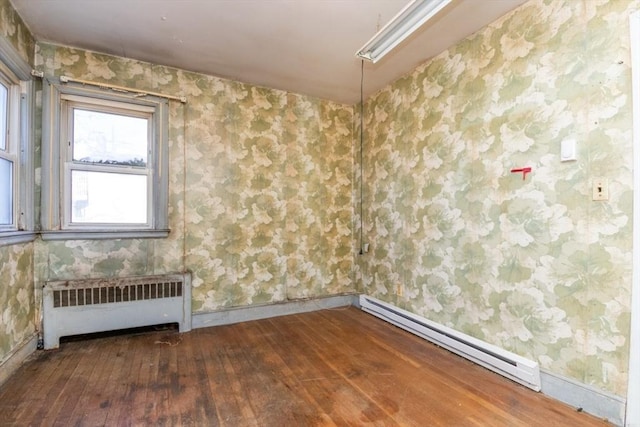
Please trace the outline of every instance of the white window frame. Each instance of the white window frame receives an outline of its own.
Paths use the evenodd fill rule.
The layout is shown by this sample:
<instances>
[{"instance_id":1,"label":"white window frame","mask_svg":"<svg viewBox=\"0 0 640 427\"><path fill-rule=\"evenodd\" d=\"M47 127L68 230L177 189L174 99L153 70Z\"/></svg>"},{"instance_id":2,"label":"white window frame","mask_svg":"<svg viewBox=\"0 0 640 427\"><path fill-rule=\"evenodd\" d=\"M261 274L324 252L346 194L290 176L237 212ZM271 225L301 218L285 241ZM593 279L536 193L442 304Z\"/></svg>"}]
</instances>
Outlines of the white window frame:
<instances>
[{"instance_id":1,"label":"white window frame","mask_svg":"<svg viewBox=\"0 0 640 427\"><path fill-rule=\"evenodd\" d=\"M118 229L151 229L152 225L153 187L152 164L155 157L154 143L153 114L156 108L134 104L109 101L94 98L80 97L73 95L61 94L61 141L68 141L67 149L61 150L61 167L64 172L62 177L63 183L62 229L77 230L114 227L110 224L80 223L72 223L71 176L73 171L101 172L128 175L142 175L146 177L147 183L147 192L146 196L147 208L146 222L142 224L134 224L118 223ZM114 165L102 165L73 161L74 140L73 133L73 112L76 108L85 110L116 114L123 116L143 118L148 121L147 162L146 167L138 167Z\"/></svg>"},{"instance_id":2,"label":"white window frame","mask_svg":"<svg viewBox=\"0 0 640 427\"><path fill-rule=\"evenodd\" d=\"M144 99L126 94L120 94L74 84L49 83L45 80L43 86L42 219L42 239L47 240L129 238L153 238L166 237L168 233L168 100L148 96ZM150 142L146 168L134 168L112 165L100 165L73 161L70 137L72 130L72 108L78 108L134 116L146 116L149 120ZM71 218L71 173L75 170L147 175L148 179L147 190L147 222L143 224L103 223L72 223Z\"/></svg>"},{"instance_id":3,"label":"white window frame","mask_svg":"<svg viewBox=\"0 0 640 427\"><path fill-rule=\"evenodd\" d=\"M13 201L12 212L12 225L0 225L0 246L29 242L35 240L34 223L34 208L33 199L34 187L32 125L32 117L34 109L34 87L31 75L31 68L28 63L23 60L10 43L4 38L0 36L0 78L9 90L8 97L7 147L0 156L12 162L12 197Z\"/></svg>"},{"instance_id":4,"label":"white window frame","mask_svg":"<svg viewBox=\"0 0 640 427\"><path fill-rule=\"evenodd\" d=\"M0 63L0 84L6 87L7 91L6 120L6 130L5 149L0 149L0 159L9 161L12 165L11 187L9 190L12 196L12 207L11 205L12 216L10 224L0 224L0 232L16 231L20 228L19 207L19 197L18 184L20 173L19 148L20 143L19 138L19 132L15 132L20 129L20 81ZM0 120L4 120L4 117L0 117Z\"/></svg>"}]
</instances>

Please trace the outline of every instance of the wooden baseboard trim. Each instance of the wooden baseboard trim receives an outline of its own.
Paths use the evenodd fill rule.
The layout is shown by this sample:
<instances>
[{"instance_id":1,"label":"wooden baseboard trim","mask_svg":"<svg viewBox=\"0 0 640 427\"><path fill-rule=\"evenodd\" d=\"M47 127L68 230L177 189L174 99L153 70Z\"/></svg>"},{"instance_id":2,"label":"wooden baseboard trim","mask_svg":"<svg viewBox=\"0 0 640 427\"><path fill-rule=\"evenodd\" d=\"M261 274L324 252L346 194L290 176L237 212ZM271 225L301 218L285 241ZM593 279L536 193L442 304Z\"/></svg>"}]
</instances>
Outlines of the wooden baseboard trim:
<instances>
[{"instance_id":1,"label":"wooden baseboard trim","mask_svg":"<svg viewBox=\"0 0 640 427\"><path fill-rule=\"evenodd\" d=\"M194 313L192 317L192 328L199 328L231 324L274 317L309 312L318 310L335 308L358 305L358 294L350 294L313 299L288 301L274 304L255 306L233 308L214 312L198 313Z\"/></svg>"},{"instance_id":2,"label":"wooden baseboard trim","mask_svg":"<svg viewBox=\"0 0 640 427\"><path fill-rule=\"evenodd\" d=\"M0 365L0 385L4 384L9 377L15 373L15 372L30 355L35 352L37 348L38 336L37 334L33 334L14 350Z\"/></svg>"},{"instance_id":3,"label":"wooden baseboard trim","mask_svg":"<svg viewBox=\"0 0 640 427\"><path fill-rule=\"evenodd\" d=\"M545 370L541 370L542 393L562 402L577 408L581 408L585 412L600 418L606 419L615 425L621 426L624 424L625 410L626 403L624 398L612 394Z\"/></svg>"}]
</instances>

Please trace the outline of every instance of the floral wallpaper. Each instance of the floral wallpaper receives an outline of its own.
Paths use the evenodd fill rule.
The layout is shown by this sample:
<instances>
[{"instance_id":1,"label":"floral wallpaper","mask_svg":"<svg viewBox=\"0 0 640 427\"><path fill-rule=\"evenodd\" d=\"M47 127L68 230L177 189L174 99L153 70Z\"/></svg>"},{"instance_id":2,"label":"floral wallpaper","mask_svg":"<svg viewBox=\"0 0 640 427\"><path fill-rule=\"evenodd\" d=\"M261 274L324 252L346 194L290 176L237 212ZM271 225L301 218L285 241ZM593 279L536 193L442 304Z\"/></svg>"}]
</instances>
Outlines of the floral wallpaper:
<instances>
[{"instance_id":1,"label":"floral wallpaper","mask_svg":"<svg viewBox=\"0 0 640 427\"><path fill-rule=\"evenodd\" d=\"M46 75L61 75L185 96L187 104L171 101L170 126L170 237L165 239L112 240L39 242L36 249L37 281L85 277L99 277L156 274L187 270L192 271L194 312L213 311L221 308L269 303L354 292L351 194L353 184L352 107L281 91L257 87L166 67L70 48L37 43L36 62Z\"/></svg>"},{"instance_id":2,"label":"floral wallpaper","mask_svg":"<svg viewBox=\"0 0 640 427\"><path fill-rule=\"evenodd\" d=\"M24 60L29 63L33 64L33 56L35 40L22 19L17 13L8 0L0 0L0 35L9 41Z\"/></svg>"},{"instance_id":3,"label":"floral wallpaper","mask_svg":"<svg viewBox=\"0 0 640 427\"><path fill-rule=\"evenodd\" d=\"M30 61L35 48L35 65L47 75L61 75L186 96L188 103L170 102L170 236L166 239L55 241L0 247L0 292L3 311L0 320L0 362L35 331L39 295L35 292L45 280L154 274L192 270L194 312L362 291L539 362L543 369L624 397L626 393L632 258L631 90L628 17L640 7L640 0L532 0L441 54L373 96L365 103L363 156L364 241L371 244L370 253L354 258L359 234L359 108L123 58L35 42L7 0L0 0L0 32ZM591 201L591 182L600 176L609 180L611 198L604 202ZM578 161L559 162L561 140L577 140ZM533 168L526 178L509 170L528 166Z\"/></svg>"},{"instance_id":4,"label":"floral wallpaper","mask_svg":"<svg viewBox=\"0 0 640 427\"><path fill-rule=\"evenodd\" d=\"M18 348L34 335L36 329L35 305L33 287L34 283L33 272L33 243L0 247L0 365ZM8 40L25 61L31 62L34 45L34 40L26 26L7 0L0 0L0 36Z\"/></svg>"},{"instance_id":5,"label":"floral wallpaper","mask_svg":"<svg viewBox=\"0 0 640 427\"><path fill-rule=\"evenodd\" d=\"M632 268L632 110L628 15L640 7L640 1L581 1L533 0L441 54L373 96L365 105L364 190L364 239L371 244L371 253L358 259L365 292L426 317L539 362L542 368L624 397L626 393L630 321L630 295ZM591 199L592 180L606 177L610 186L610 200L597 202ZM560 142L566 139L577 140L578 161L560 163ZM533 167L529 175L510 173L511 168Z\"/></svg>"},{"instance_id":6,"label":"floral wallpaper","mask_svg":"<svg viewBox=\"0 0 640 427\"><path fill-rule=\"evenodd\" d=\"M32 338L36 330L35 317L35 307L33 287L33 243L0 247L0 364L17 348L28 339Z\"/></svg>"}]
</instances>

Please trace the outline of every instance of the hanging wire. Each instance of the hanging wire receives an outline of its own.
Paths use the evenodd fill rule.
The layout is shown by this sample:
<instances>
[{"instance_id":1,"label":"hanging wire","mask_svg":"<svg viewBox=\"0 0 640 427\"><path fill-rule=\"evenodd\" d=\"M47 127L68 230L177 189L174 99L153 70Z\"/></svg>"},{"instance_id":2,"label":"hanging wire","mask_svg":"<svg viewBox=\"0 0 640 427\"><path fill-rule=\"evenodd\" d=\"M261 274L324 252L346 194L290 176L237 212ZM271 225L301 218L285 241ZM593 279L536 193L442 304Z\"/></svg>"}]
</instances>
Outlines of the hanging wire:
<instances>
[{"instance_id":1,"label":"hanging wire","mask_svg":"<svg viewBox=\"0 0 640 427\"><path fill-rule=\"evenodd\" d=\"M360 157L360 226L360 249L359 254L363 256L364 252L363 230L364 226L363 211L363 183L364 179L363 172L363 152L364 130L363 124L364 104L363 86L364 78L364 60L361 60L361 70L360 93Z\"/></svg>"}]
</instances>

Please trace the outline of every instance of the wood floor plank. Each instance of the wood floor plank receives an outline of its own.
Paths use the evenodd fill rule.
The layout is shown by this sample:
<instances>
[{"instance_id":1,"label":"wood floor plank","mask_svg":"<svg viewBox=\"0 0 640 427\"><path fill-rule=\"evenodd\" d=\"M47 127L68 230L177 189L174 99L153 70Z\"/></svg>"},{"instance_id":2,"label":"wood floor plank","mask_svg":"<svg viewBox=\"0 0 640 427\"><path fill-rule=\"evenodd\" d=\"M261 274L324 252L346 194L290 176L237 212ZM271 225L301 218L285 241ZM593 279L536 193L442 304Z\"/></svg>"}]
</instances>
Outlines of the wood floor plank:
<instances>
[{"instance_id":1,"label":"wood floor plank","mask_svg":"<svg viewBox=\"0 0 640 427\"><path fill-rule=\"evenodd\" d=\"M54 425L66 400L70 394L74 394L75 378L76 373L81 369L81 363L77 363L82 359L82 354L78 354L72 359L76 359L75 363L69 360L71 366L65 369L59 371L56 379L49 392L52 398L45 400L46 404L40 407L35 419L40 419L45 425Z\"/></svg>"},{"instance_id":2,"label":"wood floor plank","mask_svg":"<svg viewBox=\"0 0 640 427\"><path fill-rule=\"evenodd\" d=\"M108 406L108 419L114 421L115 425L139 425L142 415L147 409L147 379L151 372L155 370L155 366L152 366L153 357L147 349L149 345L146 339L142 341L141 337L131 337L130 344L131 348L128 353L120 356L124 356L127 363L122 372L118 374L122 382L116 402L114 403L103 401L101 406ZM90 418L82 421L90 421Z\"/></svg>"},{"instance_id":3,"label":"wood floor plank","mask_svg":"<svg viewBox=\"0 0 640 427\"><path fill-rule=\"evenodd\" d=\"M386 420L386 425L395 425L403 420L396 420L387 413L384 408L362 391L352 379L353 376L360 375L348 365L341 367L337 365L335 361L336 355L325 352L326 342L323 337L327 336L335 338L329 328L316 328L316 322L311 322L311 327L301 320L294 330L295 340L301 344L301 348L308 349L307 357L313 360L312 366L324 366L323 370L317 373L318 376L329 371L331 380L322 382L326 385L334 385L330 390L333 395L328 400L333 401L341 401L341 406L349 408L350 418L349 423L355 425L366 423L371 423L375 424L382 419Z\"/></svg>"},{"instance_id":4,"label":"wood floor plank","mask_svg":"<svg viewBox=\"0 0 640 427\"><path fill-rule=\"evenodd\" d=\"M81 361L78 365L78 369L74 371L72 376L69 379L65 393L66 398L61 399L63 402L56 412L51 414L50 418L54 420L53 424L62 426L70 424L74 415L74 411L81 412L82 407L78 405L80 396L86 395L89 387L88 379L94 370L95 366Z\"/></svg>"},{"instance_id":5,"label":"wood floor plank","mask_svg":"<svg viewBox=\"0 0 640 427\"><path fill-rule=\"evenodd\" d=\"M320 335L316 336L312 326L319 321L311 318L304 318L309 327L306 336L309 345L318 345L318 351L324 353L324 358L332 364L336 370L341 369L345 381L351 384L368 398L371 403L365 414L376 419L394 418L404 425L412 420L422 425L435 425L436 421L430 415L429 411L423 411L423 405L418 406L419 410L410 414L405 413L408 407L400 408L398 402L399 397L406 399L406 395L411 395L417 401L429 401L429 388L434 388L434 384L429 383L413 382L417 368L402 364L396 365L395 360L387 356L387 360L392 361L382 363L378 357L381 353L386 354L384 349L365 345L364 341L368 338L360 334L352 333L347 330L342 331L341 338L353 344L349 348L368 349L357 354L350 354L350 350L344 347L326 345L336 338L331 336ZM441 402L439 412L443 413L448 410L448 402ZM398 394L397 383L404 383L404 389Z\"/></svg>"},{"instance_id":6,"label":"wood floor plank","mask_svg":"<svg viewBox=\"0 0 640 427\"><path fill-rule=\"evenodd\" d=\"M76 424L87 417L95 423L103 425L108 413L111 398L115 394L110 391L118 381L118 375L124 365L117 359L116 354L126 354L127 339L126 339L112 340L109 346L104 346L105 343L94 340L64 344L70 346L77 358L76 362L79 367L84 365L84 369L74 370L69 377L70 386L66 392L68 404L75 405L72 410L62 407L57 409L57 413L51 415L54 420L54 425L69 425ZM72 388L74 385L81 388L76 389Z\"/></svg>"},{"instance_id":7,"label":"wood floor plank","mask_svg":"<svg viewBox=\"0 0 640 427\"><path fill-rule=\"evenodd\" d=\"M214 333L216 328L208 328L200 331L200 339L197 340L197 345L200 351L201 358L196 361L198 369L199 376L202 380L202 387L200 392L205 395L211 397L211 407L210 412L207 416L213 426L225 425L222 417L227 414L234 412L235 404L235 400L231 400L226 392L228 381L224 371L221 367L222 364L223 352L220 345L215 339Z\"/></svg>"},{"instance_id":8,"label":"wood floor plank","mask_svg":"<svg viewBox=\"0 0 640 427\"><path fill-rule=\"evenodd\" d=\"M142 352L129 349L131 345L135 345L134 337L127 337L126 342L127 346L109 356L119 359L119 367L114 375L114 379L117 383L114 388L109 391L112 397L101 402L100 406L104 407L106 411L106 416L104 421L104 425L135 425L141 421L132 419L132 414L135 413L136 405L136 397L139 391L144 389L139 385L140 373L145 371L140 367L143 363ZM145 402L143 397L137 401L144 407ZM145 346L148 345L148 340L145 340Z\"/></svg>"},{"instance_id":9,"label":"wood floor plank","mask_svg":"<svg viewBox=\"0 0 640 427\"><path fill-rule=\"evenodd\" d=\"M163 380L164 373L162 370L163 356L163 352L156 351L155 348L147 343L148 351L151 353L152 357L150 365L150 374L146 379L144 386L147 392L145 400L145 407L144 418L145 424L151 425L155 425L159 424L159 416L162 416L161 409L163 409L161 403L162 395L162 391L164 387Z\"/></svg>"},{"instance_id":10,"label":"wood floor plank","mask_svg":"<svg viewBox=\"0 0 640 427\"><path fill-rule=\"evenodd\" d=\"M251 322L254 333L261 336L267 350L262 352L262 358L264 362L259 369L270 373L270 381L275 385L272 400L284 400L281 410L289 412L291 416L291 421L297 425L334 425L338 424L347 425L346 421L340 417L335 418L326 413L318 401L326 401L326 391L318 388L313 394L308 392L304 387L298 376L293 372L299 365L293 363L293 359L287 357L301 353L291 348L286 354L282 354L282 342L287 342L289 338L281 326L270 322ZM314 367L305 361L305 366L297 371L315 371Z\"/></svg>"},{"instance_id":11,"label":"wood floor plank","mask_svg":"<svg viewBox=\"0 0 640 427\"><path fill-rule=\"evenodd\" d=\"M195 340L186 340L180 343L181 349L177 348L173 351L178 374L175 379L176 385L172 390L170 402L175 412L179 413L178 425L196 425L202 419L212 420L208 425L215 426L219 425L216 406L213 394L204 392L209 388L209 379L205 367L208 362L203 356L199 342ZM194 356L186 358L180 355L184 352Z\"/></svg>"},{"instance_id":12,"label":"wood floor plank","mask_svg":"<svg viewBox=\"0 0 640 427\"><path fill-rule=\"evenodd\" d=\"M330 381L338 382L339 376L335 375L333 379L325 379L322 372L323 367L314 365L310 360L309 355L297 348L293 350L285 348L278 343L289 342L295 338L289 328L292 322L276 322L272 319L268 322L255 322L270 343L274 356L278 357L281 363L279 370L282 374L283 384L301 398L301 401L310 403L308 410L315 414L308 416L317 418L316 424L325 426L342 425L349 425L347 414L334 404L332 392L325 384ZM274 330L278 333L268 333ZM292 319L291 315L286 319Z\"/></svg>"},{"instance_id":13,"label":"wood floor plank","mask_svg":"<svg viewBox=\"0 0 640 427\"><path fill-rule=\"evenodd\" d=\"M273 349L253 321L237 326L236 331L241 331L236 337L242 339L233 347L234 351L230 356L239 372L243 372L240 378L241 388L245 390L244 399L251 407L258 425L273 425L277 422L283 422L287 425L305 425L309 419L314 417L314 414L308 412L308 404L302 407L300 398L291 389L286 386L282 380L281 366L278 365L278 358L274 356ZM246 346L243 342L252 342L252 346ZM263 392L268 389L268 393Z\"/></svg>"},{"instance_id":14,"label":"wood floor plank","mask_svg":"<svg viewBox=\"0 0 640 427\"><path fill-rule=\"evenodd\" d=\"M458 357L443 349L435 348L429 353L430 359L422 359L419 352L411 353L413 357L411 363L394 366L393 370L401 382L406 382L408 386L406 390L425 402L430 402L429 396L435 395L452 396L466 396L462 404L454 399L444 399L438 402L438 419L424 420L431 424L438 423L440 419L445 421L445 425L460 422L459 418L465 413L490 412L491 421L499 424L516 426L526 424L511 416L509 412L493 405L488 404L486 400L478 398L475 392L469 393L458 380L458 376L452 376L446 363ZM380 337L393 344L398 336L404 336L409 340L416 340L420 345L424 345L418 337L409 336L403 331L398 331L392 336ZM398 354L387 345L380 345L380 353L390 352L389 357L385 356L381 359L393 360L393 356ZM363 354L364 366L377 364L375 359L368 360L369 354ZM356 346L363 345L362 340L359 336L348 337ZM369 323L381 326L385 324L378 319L368 319ZM478 367L463 359L456 361L468 364L471 369ZM378 334L378 330L371 330L367 338L371 339L371 335ZM420 384L420 390L411 389L414 384ZM480 367L479 372L486 374L484 369ZM382 344L381 338L373 341ZM434 363L434 359L440 361L440 363ZM428 413L432 411L422 411ZM369 384L368 388L372 388Z\"/></svg>"},{"instance_id":15,"label":"wood floor plank","mask_svg":"<svg viewBox=\"0 0 640 427\"><path fill-rule=\"evenodd\" d=\"M107 425L128 426L151 425L212 426L447 426L603 426L607 423L528 389L354 308L321 311L196 330L183 334L168 330L63 344L59 350L39 352L0 388L0 424L10 426L37 425Z\"/></svg>"},{"instance_id":16,"label":"wood floor plank","mask_svg":"<svg viewBox=\"0 0 640 427\"><path fill-rule=\"evenodd\" d=\"M35 363L27 363L21 370L21 376L15 375L8 379L4 387L0 389L0 412L7 423L13 424L19 420L30 421L32 416L36 419L41 410L47 409L44 403L50 386L55 383L55 378L64 372L72 357L61 354L46 353L48 354L37 354L37 360L47 362L43 364ZM18 404L9 404L16 394L24 396ZM42 391L40 393L31 394L26 392L27 387Z\"/></svg>"},{"instance_id":17,"label":"wood floor plank","mask_svg":"<svg viewBox=\"0 0 640 427\"><path fill-rule=\"evenodd\" d=\"M229 393L233 405L231 410L226 411L223 415L223 425L229 426L233 426L239 423L245 423L250 426L258 426L257 417L252 406L245 397L245 391L242 386L242 376L246 374L242 372L236 367L238 349L237 334L240 330L234 327L222 327L218 332L217 338L224 343L220 360L224 381L222 385L223 393Z\"/></svg>"}]
</instances>

